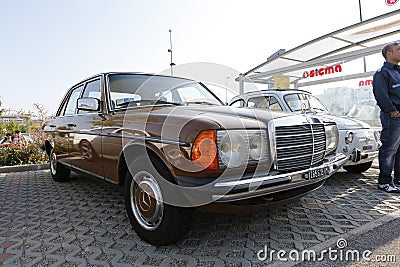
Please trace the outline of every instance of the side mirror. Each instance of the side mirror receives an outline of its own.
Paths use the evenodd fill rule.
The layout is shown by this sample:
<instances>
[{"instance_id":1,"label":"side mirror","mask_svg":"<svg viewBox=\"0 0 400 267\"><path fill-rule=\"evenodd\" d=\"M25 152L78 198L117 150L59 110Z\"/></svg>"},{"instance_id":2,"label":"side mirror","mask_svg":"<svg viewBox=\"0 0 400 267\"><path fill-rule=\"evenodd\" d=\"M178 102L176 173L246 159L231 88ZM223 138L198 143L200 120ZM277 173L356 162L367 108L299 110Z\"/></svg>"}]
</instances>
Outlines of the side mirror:
<instances>
[{"instance_id":1,"label":"side mirror","mask_svg":"<svg viewBox=\"0 0 400 267\"><path fill-rule=\"evenodd\" d=\"M100 102L99 99L95 98L79 98L77 101L77 106L78 110L91 111L99 111L100 106Z\"/></svg>"}]
</instances>

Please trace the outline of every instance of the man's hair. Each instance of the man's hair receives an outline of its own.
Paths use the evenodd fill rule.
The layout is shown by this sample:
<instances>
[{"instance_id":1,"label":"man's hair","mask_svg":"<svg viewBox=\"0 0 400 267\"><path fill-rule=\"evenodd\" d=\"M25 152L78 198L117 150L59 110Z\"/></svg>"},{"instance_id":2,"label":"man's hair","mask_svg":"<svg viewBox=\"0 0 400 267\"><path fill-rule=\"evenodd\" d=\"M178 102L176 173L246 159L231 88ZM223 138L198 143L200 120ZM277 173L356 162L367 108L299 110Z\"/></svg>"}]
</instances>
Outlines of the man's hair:
<instances>
[{"instance_id":1,"label":"man's hair","mask_svg":"<svg viewBox=\"0 0 400 267\"><path fill-rule=\"evenodd\" d=\"M396 45L400 45L399 44L398 42L394 42L390 43L384 46L382 50L382 54L386 61L387 57L387 52L393 52L392 47Z\"/></svg>"}]
</instances>

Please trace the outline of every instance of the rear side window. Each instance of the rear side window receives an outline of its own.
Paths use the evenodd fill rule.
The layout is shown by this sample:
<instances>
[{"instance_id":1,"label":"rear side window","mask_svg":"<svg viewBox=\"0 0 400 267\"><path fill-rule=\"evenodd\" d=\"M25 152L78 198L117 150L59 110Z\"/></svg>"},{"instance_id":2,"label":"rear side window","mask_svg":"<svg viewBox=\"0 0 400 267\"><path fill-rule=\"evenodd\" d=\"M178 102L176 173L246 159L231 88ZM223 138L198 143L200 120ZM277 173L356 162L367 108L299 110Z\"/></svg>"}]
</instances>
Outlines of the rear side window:
<instances>
[{"instance_id":1,"label":"rear side window","mask_svg":"<svg viewBox=\"0 0 400 267\"><path fill-rule=\"evenodd\" d=\"M77 105L77 100L80 96L82 92L83 88L83 85L82 85L78 87L72 90L72 91L67 102L64 112L62 115L67 116L76 114L75 113L75 112Z\"/></svg>"}]
</instances>

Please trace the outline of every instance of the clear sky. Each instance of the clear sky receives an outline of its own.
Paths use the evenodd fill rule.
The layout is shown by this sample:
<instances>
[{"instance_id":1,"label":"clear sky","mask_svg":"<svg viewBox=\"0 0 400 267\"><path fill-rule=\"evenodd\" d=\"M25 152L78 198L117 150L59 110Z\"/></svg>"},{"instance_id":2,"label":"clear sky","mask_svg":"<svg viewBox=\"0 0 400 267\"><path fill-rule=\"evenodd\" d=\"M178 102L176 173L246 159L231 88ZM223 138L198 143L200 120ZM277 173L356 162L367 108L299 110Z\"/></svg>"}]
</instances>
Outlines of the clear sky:
<instances>
[{"instance_id":1,"label":"clear sky","mask_svg":"<svg viewBox=\"0 0 400 267\"><path fill-rule=\"evenodd\" d=\"M170 55L167 50L170 46L168 30L172 28L173 60L177 65L198 62L207 62L220 64L240 72L244 72L265 61L268 56L282 48L289 49L323 35L360 21L359 10L359 0L334 0L330 1L312 0L290 0L284 1L260 0L232 1L210 0L149 0L145 1L131 0L14 0L1 0L0 17L0 98L3 108L18 110L33 110L33 103L40 103L53 114L67 89L77 82L89 76L106 71L131 71L156 73L169 69ZM400 8L400 3L393 6L387 6L384 0L361 0L363 20L374 17Z\"/></svg>"}]
</instances>

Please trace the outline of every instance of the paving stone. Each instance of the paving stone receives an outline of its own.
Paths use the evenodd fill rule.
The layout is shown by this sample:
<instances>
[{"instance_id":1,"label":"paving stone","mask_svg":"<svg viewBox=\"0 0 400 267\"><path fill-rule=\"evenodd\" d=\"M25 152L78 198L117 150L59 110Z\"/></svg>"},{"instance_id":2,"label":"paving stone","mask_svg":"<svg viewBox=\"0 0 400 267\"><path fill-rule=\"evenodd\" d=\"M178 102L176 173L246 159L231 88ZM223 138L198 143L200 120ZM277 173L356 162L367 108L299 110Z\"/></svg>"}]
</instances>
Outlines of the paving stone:
<instances>
[{"instance_id":1,"label":"paving stone","mask_svg":"<svg viewBox=\"0 0 400 267\"><path fill-rule=\"evenodd\" d=\"M377 169L372 169L363 174L351 174L341 170L326 181L324 186L300 199L280 207L271 208L254 214L199 214L187 235L175 245L160 247L154 247L142 241L132 229L125 212L123 195L118 187L104 182L74 174L70 182L62 183L55 183L47 170L0 174L0 265L9 266L196 266L266 266L274 262L268 261L260 261L257 257L257 252L265 247L276 250L286 250L295 249L300 251L345 233L400 209L400 197L379 191L376 186Z\"/></svg>"},{"instance_id":2,"label":"paving stone","mask_svg":"<svg viewBox=\"0 0 400 267\"><path fill-rule=\"evenodd\" d=\"M6 261L8 259L14 256L16 254L6 253L0 253L0 263L2 263Z\"/></svg>"}]
</instances>

